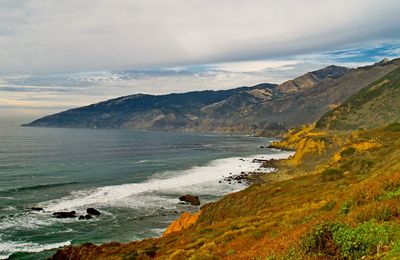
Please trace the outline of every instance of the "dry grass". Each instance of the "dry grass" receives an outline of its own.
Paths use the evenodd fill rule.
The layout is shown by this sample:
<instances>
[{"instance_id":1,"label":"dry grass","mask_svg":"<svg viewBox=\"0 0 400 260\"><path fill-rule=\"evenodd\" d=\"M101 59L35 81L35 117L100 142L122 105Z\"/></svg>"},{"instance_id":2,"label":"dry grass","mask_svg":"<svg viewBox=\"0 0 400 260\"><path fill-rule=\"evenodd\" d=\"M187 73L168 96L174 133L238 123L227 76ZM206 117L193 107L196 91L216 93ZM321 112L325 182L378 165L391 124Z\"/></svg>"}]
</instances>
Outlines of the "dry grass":
<instances>
[{"instance_id":1,"label":"dry grass","mask_svg":"<svg viewBox=\"0 0 400 260\"><path fill-rule=\"evenodd\" d=\"M98 247L91 245L76 247L70 247L56 255L54 259L65 259L66 255L90 259L149 259L154 257L164 259L251 259L314 258L319 259L341 257L360 258L364 253L371 257L381 257L397 255L397 242L400 253L400 227L398 218L400 214L400 132L381 129L357 132L353 134L345 132L322 132L309 125L299 130L292 131L285 141L275 145L301 149L298 156L279 162L280 174L286 174L290 179L256 184L240 192L228 195L219 201L204 206L196 223L185 229L158 239L152 239L124 244L109 244ZM385 235L385 239L368 236L364 241L355 235L355 232L374 232ZM355 151L347 153L339 158L333 158L347 147L356 147ZM323 245L310 250L317 237ZM350 246L353 240L361 245L359 251Z\"/></svg>"}]
</instances>

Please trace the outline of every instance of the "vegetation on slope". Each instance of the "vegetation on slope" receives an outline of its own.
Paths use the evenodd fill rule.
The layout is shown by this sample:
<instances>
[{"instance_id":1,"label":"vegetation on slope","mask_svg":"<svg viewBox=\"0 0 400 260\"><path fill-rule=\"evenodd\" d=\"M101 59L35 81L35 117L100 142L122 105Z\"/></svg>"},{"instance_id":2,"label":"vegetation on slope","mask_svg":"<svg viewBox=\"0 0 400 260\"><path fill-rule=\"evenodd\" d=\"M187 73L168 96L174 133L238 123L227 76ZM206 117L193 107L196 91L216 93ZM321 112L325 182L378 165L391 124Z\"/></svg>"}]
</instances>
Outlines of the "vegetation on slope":
<instances>
[{"instance_id":1,"label":"vegetation on slope","mask_svg":"<svg viewBox=\"0 0 400 260\"><path fill-rule=\"evenodd\" d=\"M352 133L333 131L325 132L310 126L292 132L283 143L275 145L306 146L301 142L323 142L324 150L319 149L319 144L304 148L301 158L293 158L279 162L282 173L291 178L258 184L240 192L228 195L220 201L203 206L198 220L186 229L171 233L163 237L124 244L112 243L99 246L88 244L77 247L68 247L55 255L54 259L94 258L99 259L148 259L152 258L173 259L273 259L290 258L295 259L312 257L319 258L349 258L358 259L365 256L389 258L400 254L400 224L398 220L400 213L400 124L392 124L386 127L370 130L360 130Z\"/></svg>"},{"instance_id":2,"label":"vegetation on slope","mask_svg":"<svg viewBox=\"0 0 400 260\"><path fill-rule=\"evenodd\" d=\"M302 259L306 258L321 259L352 259L373 258L393 259L400 256L400 124L392 114L385 116L390 106L400 100L398 95L400 71L397 69L358 93L337 109L328 114L315 125L308 125L289 131L282 141L274 144L274 148L295 149L297 154L286 160L272 162L280 171L263 176L265 180L242 191L231 194L214 203L204 205L199 213L193 216L185 215L171 226L170 230L163 237L132 242L127 244L112 243L99 246L88 244L76 247L71 246L57 252L52 259L222 259ZM335 130L333 126L343 111L356 123L364 123L359 118L367 118L370 122L362 127L368 128L378 125L387 125L372 129L360 129L352 131ZM364 109L376 103L381 105L371 112Z\"/></svg>"},{"instance_id":3,"label":"vegetation on slope","mask_svg":"<svg viewBox=\"0 0 400 260\"><path fill-rule=\"evenodd\" d=\"M385 123L395 122L400 120L400 67L374 82L360 91L355 95L351 97L341 105L325 114L318 122L317 126L321 128L340 129L374 128L382 125Z\"/></svg>"}]
</instances>

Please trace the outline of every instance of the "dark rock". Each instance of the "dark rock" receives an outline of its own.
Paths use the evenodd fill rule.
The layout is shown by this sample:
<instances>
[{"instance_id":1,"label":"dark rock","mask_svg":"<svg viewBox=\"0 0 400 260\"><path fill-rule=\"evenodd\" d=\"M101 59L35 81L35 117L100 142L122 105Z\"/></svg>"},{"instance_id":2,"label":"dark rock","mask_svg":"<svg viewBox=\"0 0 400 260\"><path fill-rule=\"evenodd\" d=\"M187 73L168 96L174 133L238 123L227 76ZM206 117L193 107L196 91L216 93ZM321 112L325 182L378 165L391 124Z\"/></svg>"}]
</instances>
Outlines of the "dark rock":
<instances>
[{"instance_id":1,"label":"dark rock","mask_svg":"<svg viewBox=\"0 0 400 260\"><path fill-rule=\"evenodd\" d=\"M31 207L31 210L36 211L41 211L44 209L40 207Z\"/></svg>"},{"instance_id":2,"label":"dark rock","mask_svg":"<svg viewBox=\"0 0 400 260\"><path fill-rule=\"evenodd\" d=\"M85 220L92 219L92 215L86 214L88 215L81 215L79 216L79 220Z\"/></svg>"},{"instance_id":3,"label":"dark rock","mask_svg":"<svg viewBox=\"0 0 400 260\"><path fill-rule=\"evenodd\" d=\"M190 203L193 205L197 205L196 206L200 205L200 201L198 196L189 195L185 195L178 198L180 199L178 200Z\"/></svg>"},{"instance_id":4,"label":"dark rock","mask_svg":"<svg viewBox=\"0 0 400 260\"><path fill-rule=\"evenodd\" d=\"M99 211L94 208L87 208L86 212L90 215L94 215L97 216L101 214Z\"/></svg>"},{"instance_id":5,"label":"dark rock","mask_svg":"<svg viewBox=\"0 0 400 260\"><path fill-rule=\"evenodd\" d=\"M70 211L68 212L54 212L53 215L54 217L59 218L75 218L76 216L76 212L74 211Z\"/></svg>"}]
</instances>

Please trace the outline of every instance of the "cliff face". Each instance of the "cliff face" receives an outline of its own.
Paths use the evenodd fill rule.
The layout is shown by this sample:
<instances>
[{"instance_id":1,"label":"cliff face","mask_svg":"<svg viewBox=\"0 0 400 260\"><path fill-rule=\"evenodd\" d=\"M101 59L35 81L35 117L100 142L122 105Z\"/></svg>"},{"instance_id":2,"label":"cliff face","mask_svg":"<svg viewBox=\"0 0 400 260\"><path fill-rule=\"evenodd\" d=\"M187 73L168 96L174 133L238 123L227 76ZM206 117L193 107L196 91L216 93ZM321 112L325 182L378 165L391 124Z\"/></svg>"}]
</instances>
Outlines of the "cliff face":
<instances>
[{"instance_id":1,"label":"cliff face","mask_svg":"<svg viewBox=\"0 0 400 260\"><path fill-rule=\"evenodd\" d=\"M171 234L171 233L180 231L184 229L186 229L192 225L196 222L201 212L200 210L199 212L191 214L187 212L182 213L180 217L175 221L169 225L169 226L163 234L163 236L165 236Z\"/></svg>"},{"instance_id":2,"label":"cliff face","mask_svg":"<svg viewBox=\"0 0 400 260\"><path fill-rule=\"evenodd\" d=\"M221 91L211 91L193 92L160 96L145 95L141 94L118 98L44 117L34 121L26 126L55 127L112 128L125 128L204 132L272 134L300 125L313 122L330 109L338 105L362 88L377 80L400 65L393 62L389 62L356 69L349 69L342 67L330 66L320 70L307 73L302 76L284 83L278 86L273 84L262 84L254 86Z\"/></svg>"}]
</instances>

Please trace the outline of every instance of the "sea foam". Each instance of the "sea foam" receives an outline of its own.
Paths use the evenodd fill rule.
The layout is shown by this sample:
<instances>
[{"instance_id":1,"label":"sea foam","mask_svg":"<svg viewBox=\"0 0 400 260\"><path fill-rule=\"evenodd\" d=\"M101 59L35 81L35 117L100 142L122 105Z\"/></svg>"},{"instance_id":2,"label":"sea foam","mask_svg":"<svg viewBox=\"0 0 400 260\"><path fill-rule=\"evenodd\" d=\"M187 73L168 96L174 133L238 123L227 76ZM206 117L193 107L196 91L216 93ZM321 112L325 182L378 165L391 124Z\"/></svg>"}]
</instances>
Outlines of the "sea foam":
<instances>
[{"instance_id":1,"label":"sea foam","mask_svg":"<svg viewBox=\"0 0 400 260\"><path fill-rule=\"evenodd\" d=\"M252 162L255 159L282 159L292 155L292 152L282 152L275 154L265 154L242 158L238 157L219 159L215 160L204 166L197 166L181 171L170 171L161 173L142 183L133 183L118 185L107 186L74 192L67 196L62 198L41 203L40 206L44 207L46 211L75 210L83 210L84 207L93 206L104 207L123 206L135 208L162 206L167 206L178 202L177 198L171 197L178 194L184 194L188 193L201 196L219 196L245 188L247 184L241 183L229 184L224 182L218 183L225 177L232 175L238 175L242 172L253 172L259 170L260 164Z\"/></svg>"},{"instance_id":2,"label":"sea foam","mask_svg":"<svg viewBox=\"0 0 400 260\"><path fill-rule=\"evenodd\" d=\"M2 241L0 236L0 259L7 259L14 253L20 252L29 253L36 253L53 249L56 249L62 247L67 246L71 244L71 241L62 242L58 243L53 243L44 245L36 243L19 241Z\"/></svg>"}]
</instances>

